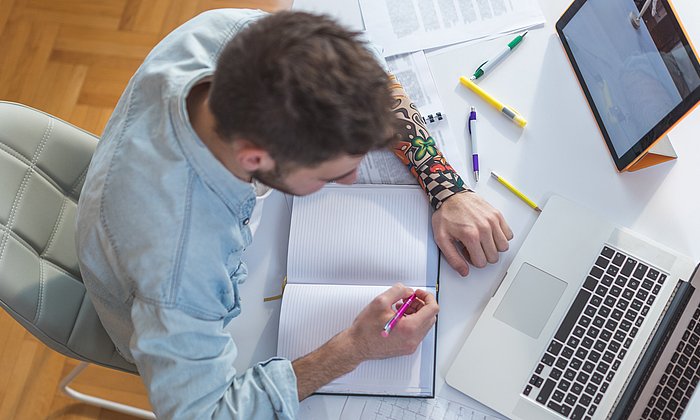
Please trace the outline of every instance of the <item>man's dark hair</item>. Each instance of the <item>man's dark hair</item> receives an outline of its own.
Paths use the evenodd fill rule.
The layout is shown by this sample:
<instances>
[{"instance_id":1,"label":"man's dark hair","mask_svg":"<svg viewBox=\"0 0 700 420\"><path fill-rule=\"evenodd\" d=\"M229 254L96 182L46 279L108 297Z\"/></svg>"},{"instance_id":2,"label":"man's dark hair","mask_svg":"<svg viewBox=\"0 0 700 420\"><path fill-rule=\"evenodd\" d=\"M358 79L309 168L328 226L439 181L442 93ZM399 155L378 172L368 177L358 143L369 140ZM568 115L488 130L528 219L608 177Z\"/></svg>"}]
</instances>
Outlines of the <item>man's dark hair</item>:
<instances>
[{"instance_id":1,"label":"man's dark hair","mask_svg":"<svg viewBox=\"0 0 700 420\"><path fill-rule=\"evenodd\" d=\"M327 17L301 12L282 11L269 15L251 24L239 33L227 44L218 61L209 97L210 107L216 121L216 132L227 141L244 138L267 151L280 166L313 166L344 154L361 155L389 144L393 140L397 121L391 110L392 100L387 75L358 37L359 33L345 29Z\"/></svg>"}]
</instances>

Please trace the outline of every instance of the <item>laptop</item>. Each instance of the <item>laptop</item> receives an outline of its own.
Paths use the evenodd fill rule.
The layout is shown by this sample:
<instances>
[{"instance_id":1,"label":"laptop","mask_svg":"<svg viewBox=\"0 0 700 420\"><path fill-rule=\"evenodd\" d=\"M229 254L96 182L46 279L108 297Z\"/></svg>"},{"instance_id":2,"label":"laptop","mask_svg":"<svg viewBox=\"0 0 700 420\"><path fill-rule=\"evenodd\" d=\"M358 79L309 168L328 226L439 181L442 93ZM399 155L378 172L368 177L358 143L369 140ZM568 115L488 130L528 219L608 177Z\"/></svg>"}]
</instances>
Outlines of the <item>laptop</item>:
<instances>
[{"instance_id":1,"label":"laptop","mask_svg":"<svg viewBox=\"0 0 700 420\"><path fill-rule=\"evenodd\" d=\"M614 226L588 210L561 197L555 196L549 200L446 375L449 385L512 419L661 419L679 419L686 408L700 377L700 300L698 267L691 259L623 228Z\"/></svg>"}]
</instances>

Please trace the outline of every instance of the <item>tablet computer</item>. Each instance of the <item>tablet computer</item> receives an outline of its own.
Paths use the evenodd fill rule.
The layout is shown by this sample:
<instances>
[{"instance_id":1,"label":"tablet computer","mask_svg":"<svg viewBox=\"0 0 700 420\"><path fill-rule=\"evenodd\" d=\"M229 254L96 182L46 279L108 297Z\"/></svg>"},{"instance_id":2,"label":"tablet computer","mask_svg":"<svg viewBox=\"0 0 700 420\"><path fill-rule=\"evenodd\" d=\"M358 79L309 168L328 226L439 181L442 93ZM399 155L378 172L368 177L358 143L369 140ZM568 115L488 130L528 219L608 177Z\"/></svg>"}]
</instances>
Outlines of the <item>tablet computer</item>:
<instances>
[{"instance_id":1,"label":"tablet computer","mask_svg":"<svg viewBox=\"0 0 700 420\"><path fill-rule=\"evenodd\" d=\"M556 30L614 161L619 171L635 170L660 161L642 163L641 161L672 127L700 102L700 65L696 54L669 0L575 0L556 23Z\"/></svg>"}]
</instances>

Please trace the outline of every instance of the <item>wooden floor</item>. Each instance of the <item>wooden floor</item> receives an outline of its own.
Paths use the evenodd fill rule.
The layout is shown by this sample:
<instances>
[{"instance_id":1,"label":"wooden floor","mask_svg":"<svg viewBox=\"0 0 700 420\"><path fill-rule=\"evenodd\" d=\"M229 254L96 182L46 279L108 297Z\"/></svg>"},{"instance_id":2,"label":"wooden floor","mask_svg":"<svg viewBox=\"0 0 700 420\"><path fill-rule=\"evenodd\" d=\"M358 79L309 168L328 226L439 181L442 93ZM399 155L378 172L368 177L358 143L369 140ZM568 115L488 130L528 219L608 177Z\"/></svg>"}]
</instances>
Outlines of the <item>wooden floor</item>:
<instances>
[{"instance_id":1,"label":"wooden floor","mask_svg":"<svg viewBox=\"0 0 700 420\"><path fill-rule=\"evenodd\" d=\"M225 7L240 7L273 10L290 7L292 0L0 0L0 100L16 101L45 111L96 134L100 134L129 78L152 47L170 31L201 11ZM77 363L49 349L31 336L4 311L0 311L0 420L23 419L126 419L131 417L77 403L58 392L58 383ZM79 379L75 386L78 390L116 399L121 402L148 408L146 394L138 377L91 366Z\"/></svg>"}]
</instances>

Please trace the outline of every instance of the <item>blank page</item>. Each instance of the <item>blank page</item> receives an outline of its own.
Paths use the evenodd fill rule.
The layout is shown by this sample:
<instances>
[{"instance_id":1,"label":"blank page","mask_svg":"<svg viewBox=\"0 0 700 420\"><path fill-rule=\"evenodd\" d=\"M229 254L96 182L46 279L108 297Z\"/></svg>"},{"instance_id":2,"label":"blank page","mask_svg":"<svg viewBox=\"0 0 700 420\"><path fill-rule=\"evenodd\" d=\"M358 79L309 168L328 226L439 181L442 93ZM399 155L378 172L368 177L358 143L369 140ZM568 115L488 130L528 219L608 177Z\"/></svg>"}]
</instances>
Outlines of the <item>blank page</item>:
<instances>
[{"instance_id":1,"label":"blank page","mask_svg":"<svg viewBox=\"0 0 700 420\"><path fill-rule=\"evenodd\" d=\"M350 326L357 315L374 297L385 291L388 287L376 286L347 286L329 285L287 284L282 303L280 318L278 342L278 355L292 361L318 348L338 333ZM434 374L435 329L433 328L413 355L363 362L353 371L339 378L318 390L319 393L369 394L427 396L432 394ZM433 294L435 290L431 288L423 288ZM381 335L381 330L377 330L377 335Z\"/></svg>"},{"instance_id":2,"label":"blank page","mask_svg":"<svg viewBox=\"0 0 700 420\"><path fill-rule=\"evenodd\" d=\"M310 196L294 198L290 232L288 262L288 280L292 283L391 285L399 281L412 287L427 286L434 287L437 279L437 248L432 238L431 221L431 210L424 192L417 186L369 185L357 185L349 186L331 185Z\"/></svg>"}]
</instances>

